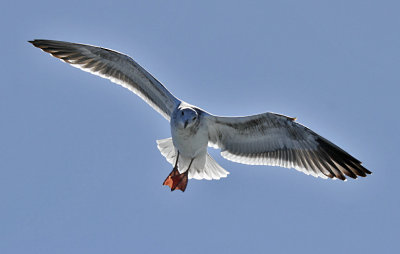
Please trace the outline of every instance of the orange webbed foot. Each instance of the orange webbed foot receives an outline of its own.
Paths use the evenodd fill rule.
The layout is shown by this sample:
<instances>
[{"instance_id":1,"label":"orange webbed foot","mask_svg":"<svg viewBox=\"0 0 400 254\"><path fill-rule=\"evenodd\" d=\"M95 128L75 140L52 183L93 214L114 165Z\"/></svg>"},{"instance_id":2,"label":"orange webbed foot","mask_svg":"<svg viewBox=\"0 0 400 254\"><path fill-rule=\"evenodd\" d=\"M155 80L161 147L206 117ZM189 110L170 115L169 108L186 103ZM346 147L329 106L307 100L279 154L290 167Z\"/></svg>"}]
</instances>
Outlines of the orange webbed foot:
<instances>
[{"instance_id":1,"label":"orange webbed foot","mask_svg":"<svg viewBox=\"0 0 400 254\"><path fill-rule=\"evenodd\" d=\"M173 182L172 178L173 177L180 174L177 168L173 168L173 169L169 175L168 176L163 183L163 185L166 185L170 187L170 188L174 188L173 187L174 180Z\"/></svg>"},{"instance_id":2,"label":"orange webbed foot","mask_svg":"<svg viewBox=\"0 0 400 254\"><path fill-rule=\"evenodd\" d=\"M169 186L171 189L171 191L177 190L177 189L182 191L183 192L185 191L188 181L188 171L185 172L181 174L178 170L177 168L174 168L169 175L165 180L163 184Z\"/></svg>"}]
</instances>

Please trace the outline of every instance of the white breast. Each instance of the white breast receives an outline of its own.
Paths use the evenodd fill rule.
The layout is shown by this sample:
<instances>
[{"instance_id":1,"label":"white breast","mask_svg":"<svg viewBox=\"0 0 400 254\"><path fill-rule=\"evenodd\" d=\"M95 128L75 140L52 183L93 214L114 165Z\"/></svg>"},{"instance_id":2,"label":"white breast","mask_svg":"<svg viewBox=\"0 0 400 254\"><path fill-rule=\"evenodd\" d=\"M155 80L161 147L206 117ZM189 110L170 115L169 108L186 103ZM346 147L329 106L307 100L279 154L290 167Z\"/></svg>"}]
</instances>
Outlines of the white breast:
<instances>
[{"instance_id":1,"label":"white breast","mask_svg":"<svg viewBox=\"0 0 400 254\"><path fill-rule=\"evenodd\" d=\"M189 128L181 129L175 128L173 124L171 124L171 131L174 147L179 151L180 155L183 155L184 157L193 158L197 157L199 154L206 153L208 142L208 131L206 125L202 124L199 125L199 129L195 132Z\"/></svg>"},{"instance_id":2,"label":"white breast","mask_svg":"<svg viewBox=\"0 0 400 254\"><path fill-rule=\"evenodd\" d=\"M206 128L199 128L197 132L194 133L188 129L171 128L173 143L175 148L179 153L178 169L180 173L184 172L188 169L190 164L190 170L192 176L194 172L203 172L206 161L208 140L208 132Z\"/></svg>"},{"instance_id":3,"label":"white breast","mask_svg":"<svg viewBox=\"0 0 400 254\"><path fill-rule=\"evenodd\" d=\"M200 114L198 115L198 120L194 122L190 122L188 126L185 123L194 116L190 114L190 109L185 116L179 108L173 112L170 123L172 139L176 152L179 151L178 172L184 172L190 167L190 172L198 171L202 172L204 168L206 161L208 142L208 126ZM189 108L186 104L185 108Z\"/></svg>"}]
</instances>

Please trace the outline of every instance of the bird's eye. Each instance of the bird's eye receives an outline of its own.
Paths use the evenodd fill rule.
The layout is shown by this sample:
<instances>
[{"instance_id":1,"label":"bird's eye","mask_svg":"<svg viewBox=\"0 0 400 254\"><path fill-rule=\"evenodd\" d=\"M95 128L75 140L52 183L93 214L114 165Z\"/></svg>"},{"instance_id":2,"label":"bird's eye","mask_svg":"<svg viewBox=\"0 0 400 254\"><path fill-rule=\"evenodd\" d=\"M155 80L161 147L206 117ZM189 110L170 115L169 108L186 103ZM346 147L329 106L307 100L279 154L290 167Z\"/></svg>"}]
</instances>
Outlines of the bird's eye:
<instances>
[{"instance_id":1,"label":"bird's eye","mask_svg":"<svg viewBox=\"0 0 400 254\"><path fill-rule=\"evenodd\" d=\"M197 119L195 118L197 117L193 117L193 120Z\"/></svg>"},{"instance_id":2,"label":"bird's eye","mask_svg":"<svg viewBox=\"0 0 400 254\"><path fill-rule=\"evenodd\" d=\"M182 117L184 114L183 110L181 113Z\"/></svg>"}]
</instances>

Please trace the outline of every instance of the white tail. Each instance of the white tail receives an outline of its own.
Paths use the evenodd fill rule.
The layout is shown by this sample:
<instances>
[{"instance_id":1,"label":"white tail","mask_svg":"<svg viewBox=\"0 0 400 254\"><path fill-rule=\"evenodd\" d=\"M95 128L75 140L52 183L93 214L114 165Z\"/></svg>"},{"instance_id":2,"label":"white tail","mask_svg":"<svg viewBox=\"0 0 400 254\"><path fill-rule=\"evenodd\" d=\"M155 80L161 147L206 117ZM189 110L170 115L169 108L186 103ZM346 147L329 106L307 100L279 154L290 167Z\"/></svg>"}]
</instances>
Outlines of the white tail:
<instances>
[{"instance_id":1,"label":"white tail","mask_svg":"<svg viewBox=\"0 0 400 254\"><path fill-rule=\"evenodd\" d=\"M211 180L213 179L218 180L223 177L228 177L226 176L230 173L224 169L207 153L206 160L204 168L200 171L196 170L189 170L189 179L193 178L199 180L204 179ZM176 152L175 148L173 144L172 138L166 138L168 139L157 140L157 146L161 153L171 165L175 166L174 165L176 161Z\"/></svg>"}]
</instances>

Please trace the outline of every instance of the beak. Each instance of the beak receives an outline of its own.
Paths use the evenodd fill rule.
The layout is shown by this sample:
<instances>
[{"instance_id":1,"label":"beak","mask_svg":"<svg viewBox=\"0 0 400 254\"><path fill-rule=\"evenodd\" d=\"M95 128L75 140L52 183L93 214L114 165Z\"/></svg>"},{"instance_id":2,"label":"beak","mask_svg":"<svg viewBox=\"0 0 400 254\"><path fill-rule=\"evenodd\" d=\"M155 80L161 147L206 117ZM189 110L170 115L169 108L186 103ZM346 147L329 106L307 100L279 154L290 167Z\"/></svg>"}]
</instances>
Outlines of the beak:
<instances>
[{"instance_id":1,"label":"beak","mask_svg":"<svg viewBox=\"0 0 400 254\"><path fill-rule=\"evenodd\" d=\"M184 128L186 128L188 124L188 121L185 121L184 126Z\"/></svg>"}]
</instances>

